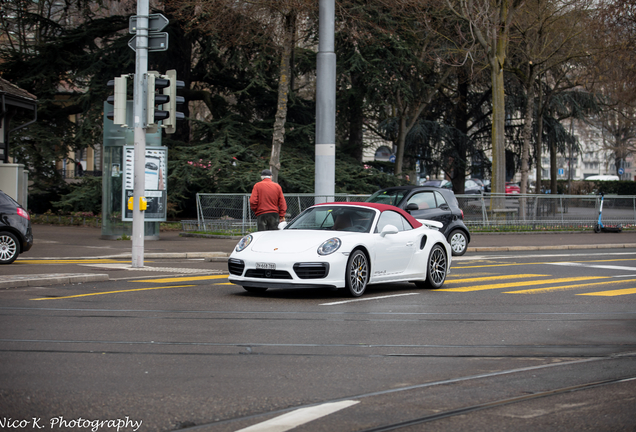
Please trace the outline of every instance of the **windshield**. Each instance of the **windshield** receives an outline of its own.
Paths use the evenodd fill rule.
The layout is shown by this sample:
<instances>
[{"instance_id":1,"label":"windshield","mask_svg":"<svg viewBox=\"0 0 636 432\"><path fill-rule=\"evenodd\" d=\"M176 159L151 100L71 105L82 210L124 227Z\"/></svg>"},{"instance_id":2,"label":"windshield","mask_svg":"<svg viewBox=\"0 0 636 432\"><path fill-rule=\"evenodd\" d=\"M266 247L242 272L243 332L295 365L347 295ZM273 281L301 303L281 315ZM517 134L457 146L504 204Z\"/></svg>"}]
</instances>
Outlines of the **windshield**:
<instances>
[{"instance_id":1,"label":"windshield","mask_svg":"<svg viewBox=\"0 0 636 432\"><path fill-rule=\"evenodd\" d=\"M365 202L370 202L390 205L397 206L403 198L407 192L407 190L401 189L395 189L391 190L381 190L376 192L369 197Z\"/></svg>"},{"instance_id":2,"label":"windshield","mask_svg":"<svg viewBox=\"0 0 636 432\"><path fill-rule=\"evenodd\" d=\"M349 206L320 206L310 208L301 214L288 225L285 229L312 230L328 230L358 232L369 232L371 228L376 212L374 210Z\"/></svg>"}]
</instances>

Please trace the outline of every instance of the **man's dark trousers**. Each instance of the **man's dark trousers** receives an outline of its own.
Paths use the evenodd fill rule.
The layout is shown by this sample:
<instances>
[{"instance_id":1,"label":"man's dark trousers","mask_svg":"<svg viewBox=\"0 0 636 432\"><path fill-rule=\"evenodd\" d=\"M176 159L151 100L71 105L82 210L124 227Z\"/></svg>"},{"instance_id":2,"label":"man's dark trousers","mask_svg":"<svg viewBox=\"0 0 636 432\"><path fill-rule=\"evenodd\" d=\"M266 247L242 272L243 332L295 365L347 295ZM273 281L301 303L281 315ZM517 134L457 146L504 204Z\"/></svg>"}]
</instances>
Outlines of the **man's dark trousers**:
<instances>
[{"instance_id":1,"label":"man's dark trousers","mask_svg":"<svg viewBox=\"0 0 636 432\"><path fill-rule=\"evenodd\" d=\"M279 213L266 213L257 216L257 225L258 231L273 230L277 230L279 222Z\"/></svg>"}]
</instances>

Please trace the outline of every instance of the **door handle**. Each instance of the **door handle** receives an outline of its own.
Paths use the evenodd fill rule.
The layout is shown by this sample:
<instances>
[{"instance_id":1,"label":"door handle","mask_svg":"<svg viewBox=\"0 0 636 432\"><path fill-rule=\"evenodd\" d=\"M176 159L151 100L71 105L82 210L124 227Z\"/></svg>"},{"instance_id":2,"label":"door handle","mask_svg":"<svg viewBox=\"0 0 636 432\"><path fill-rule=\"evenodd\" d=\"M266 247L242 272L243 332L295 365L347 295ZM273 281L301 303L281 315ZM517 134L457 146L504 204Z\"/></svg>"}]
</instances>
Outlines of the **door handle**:
<instances>
[{"instance_id":1,"label":"door handle","mask_svg":"<svg viewBox=\"0 0 636 432\"><path fill-rule=\"evenodd\" d=\"M412 241L410 241L406 243L406 246L413 246L414 242Z\"/></svg>"}]
</instances>

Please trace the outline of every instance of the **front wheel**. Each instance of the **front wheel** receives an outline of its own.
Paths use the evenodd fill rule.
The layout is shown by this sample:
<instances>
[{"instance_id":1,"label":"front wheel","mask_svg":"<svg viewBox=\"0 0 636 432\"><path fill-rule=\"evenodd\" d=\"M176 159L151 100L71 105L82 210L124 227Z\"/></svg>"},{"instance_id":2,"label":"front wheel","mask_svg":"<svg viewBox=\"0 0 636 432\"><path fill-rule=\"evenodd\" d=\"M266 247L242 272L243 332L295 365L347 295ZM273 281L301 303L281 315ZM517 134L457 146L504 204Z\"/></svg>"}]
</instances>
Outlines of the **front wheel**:
<instances>
[{"instance_id":1,"label":"front wheel","mask_svg":"<svg viewBox=\"0 0 636 432\"><path fill-rule=\"evenodd\" d=\"M0 264L10 264L15 261L19 254L19 244L17 239L13 233L5 232L0 234Z\"/></svg>"},{"instance_id":2,"label":"front wheel","mask_svg":"<svg viewBox=\"0 0 636 432\"><path fill-rule=\"evenodd\" d=\"M466 253L468 241L466 234L462 231L458 229L452 231L448 238L449 243L450 243L453 256L460 256Z\"/></svg>"},{"instance_id":3,"label":"front wheel","mask_svg":"<svg viewBox=\"0 0 636 432\"><path fill-rule=\"evenodd\" d=\"M437 244L432 249L429 255L427 266L427 275L425 281L416 281L415 284L418 288L427 288L436 289L441 287L445 281L447 273L447 268L448 262L446 253L444 249L441 245Z\"/></svg>"},{"instance_id":4,"label":"front wheel","mask_svg":"<svg viewBox=\"0 0 636 432\"><path fill-rule=\"evenodd\" d=\"M599 224L596 224L594 227L594 231L595 233L599 233L601 230L601 228Z\"/></svg>"},{"instance_id":5,"label":"front wheel","mask_svg":"<svg viewBox=\"0 0 636 432\"><path fill-rule=\"evenodd\" d=\"M345 285L350 296L359 297L364 293L369 277L369 265L367 257L361 250L356 250L351 255L348 261L345 276Z\"/></svg>"}]
</instances>

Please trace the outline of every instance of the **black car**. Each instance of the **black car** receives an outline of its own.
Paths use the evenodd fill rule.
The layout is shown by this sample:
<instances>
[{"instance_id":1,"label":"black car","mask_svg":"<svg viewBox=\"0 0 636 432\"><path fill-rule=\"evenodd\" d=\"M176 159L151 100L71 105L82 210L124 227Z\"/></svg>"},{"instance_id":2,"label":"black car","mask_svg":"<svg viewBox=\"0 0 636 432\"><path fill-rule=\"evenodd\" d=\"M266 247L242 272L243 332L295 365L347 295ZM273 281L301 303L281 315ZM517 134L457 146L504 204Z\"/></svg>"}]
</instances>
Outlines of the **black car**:
<instances>
[{"instance_id":1,"label":"black car","mask_svg":"<svg viewBox=\"0 0 636 432\"><path fill-rule=\"evenodd\" d=\"M33 246L33 238L29 213L10 196L0 190L0 264L10 264L22 253L27 251Z\"/></svg>"},{"instance_id":2,"label":"black car","mask_svg":"<svg viewBox=\"0 0 636 432\"><path fill-rule=\"evenodd\" d=\"M407 211L415 218L432 220L441 222L443 226L440 230L445 236L450 244L454 256L460 256L464 254L470 241L470 233L463 221L463 213L452 190L429 186L411 186L407 185L388 188L380 190L371 195L366 201L394 205Z\"/></svg>"}]
</instances>

